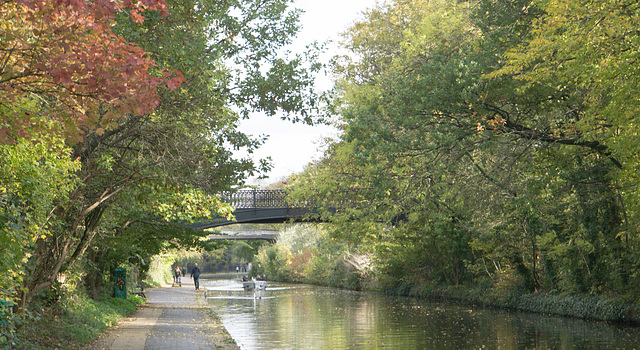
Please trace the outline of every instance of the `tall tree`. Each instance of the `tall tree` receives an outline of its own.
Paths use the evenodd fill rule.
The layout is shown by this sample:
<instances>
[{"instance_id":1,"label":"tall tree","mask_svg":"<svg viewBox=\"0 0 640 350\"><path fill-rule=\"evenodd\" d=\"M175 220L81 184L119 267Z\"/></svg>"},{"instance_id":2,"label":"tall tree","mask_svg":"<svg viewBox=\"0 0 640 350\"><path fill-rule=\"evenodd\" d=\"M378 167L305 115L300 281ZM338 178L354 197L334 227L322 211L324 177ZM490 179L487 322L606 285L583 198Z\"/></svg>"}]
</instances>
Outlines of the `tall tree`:
<instances>
[{"instance_id":1,"label":"tall tree","mask_svg":"<svg viewBox=\"0 0 640 350\"><path fill-rule=\"evenodd\" d=\"M136 95L143 102L128 100L130 109L119 109L100 104L96 111L101 121L106 118L113 122L80 127L82 138L70 137L68 142L73 142L73 159L78 159L83 166L76 174L83 182L51 212L55 220L48 222L50 235L38 237L35 250L27 267L30 277L25 283L23 302L45 289L55 285L58 273L79 268L87 252L92 263L108 270L112 264L126 260L127 253L148 255L171 246L208 246L200 240L204 234L183 226L195 218L230 213L231 208L220 201L215 194L243 181L245 177L268 166L264 164L255 165L250 160L233 158L231 150L246 147L251 151L261 143L237 131L237 121L253 109L273 114L279 109L292 114L292 120L304 109L311 93L311 64L300 57L287 58L278 53L281 46L287 43L297 30L297 12L288 10L288 1L254 1L230 2L185 0L140 12L134 3L129 12L112 13L108 21L111 38L126 43L148 57L147 74L167 83L165 88L156 83L148 86L156 89L153 98ZM247 65L227 67L234 59ZM116 72L102 72L105 78ZM109 251L109 257L95 254ZM57 98L60 92L52 91L52 97ZM89 271L100 275L104 271ZM299 114L309 119L310 115Z\"/></svg>"},{"instance_id":2,"label":"tall tree","mask_svg":"<svg viewBox=\"0 0 640 350\"><path fill-rule=\"evenodd\" d=\"M561 90L551 74L548 80L526 79L526 70L543 66L542 55L525 67L525 74L513 74L514 67L507 65L507 52L516 57L529 55L525 48L536 38L537 22L544 23L548 2L510 1L483 1L468 3L417 1L393 1L368 12L365 19L346 32L346 45L358 58L338 58L335 109L343 118L345 131L341 144L337 144L320 171L336 188L359 187L368 191L357 215L389 223L394 230L364 233L380 241L371 240L381 265L397 284L406 279L438 281L455 284L465 280L489 280L499 291L511 288L540 289L557 288L564 291L631 290L636 247L626 245L625 205L615 183L621 162L609 144L611 138L594 138L592 132L580 128L589 111L591 89L584 85L566 82Z\"/></svg>"},{"instance_id":3,"label":"tall tree","mask_svg":"<svg viewBox=\"0 0 640 350\"><path fill-rule=\"evenodd\" d=\"M537 96L535 113L522 113L519 123L503 117L502 130L509 128L515 133L544 142L583 149L579 164L573 164L562 177L568 181L579 205L574 207L574 221L578 224L566 238L555 242L570 249L557 249L555 253L564 252L567 260L580 255L581 260L564 266L581 265L583 277L578 276L579 283L569 283L594 288L629 288L635 284L628 277L635 274L629 259L637 259L638 243L634 225L636 218L638 193L635 189L638 152L636 146L637 131L631 117L637 110L637 100L628 97L638 91L635 62L638 55L637 44L637 17L639 8L635 2L616 1L608 2L586 1L574 2L554 0L524 3L520 13L535 13L526 36L506 47L504 59L495 71L487 76L498 81L508 79L517 83L517 88L511 95L515 100ZM603 265L611 266L608 271L598 270ZM571 246L571 242L583 242L581 249L578 245Z\"/></svg>"}]
</instances>

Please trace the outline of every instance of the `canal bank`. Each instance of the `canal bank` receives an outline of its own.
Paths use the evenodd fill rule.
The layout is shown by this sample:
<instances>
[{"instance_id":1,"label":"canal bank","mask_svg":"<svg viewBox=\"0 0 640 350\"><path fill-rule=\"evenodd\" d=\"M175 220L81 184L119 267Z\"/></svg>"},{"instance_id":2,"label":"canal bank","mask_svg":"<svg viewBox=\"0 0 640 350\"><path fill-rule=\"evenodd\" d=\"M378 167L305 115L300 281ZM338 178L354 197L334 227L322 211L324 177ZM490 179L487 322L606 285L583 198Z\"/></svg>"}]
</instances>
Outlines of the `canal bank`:
<instances>
[{"instance_id":1,"label":"canal bank","mask_svg":"<svg viewBox=\"0 0 640 350\"><path fill-rule=\"evenodd\" d=\"M193 280L183 277L182 287L160 287L147 290L147 303L131 316L123 319L93 342L88 348L92 350L174 349L181 350L215 349L228 350L236 350L238 347L217 318L206 304L203 291L195 291Z\"/></svg>"},{"instance_id":2,"label":"canal bank","mask_svg":"<svg viewBox=\"0 0 640 350\"><path fill-rule=\"evenodd\" d=\"M400 281L387 276L380 279L383 273L365 272L351 264L343 263L347 259L325 259L325 265L315 269L328 270L332 268L331 273L292 274L293 269L289 266L267 261L256 265L257 273L272 276L271 280L278 280L284 282L303 283L345 289L419 298L423 299L452 301L465 304L552 315L590 320L603 321L640 327L640 300L613 294L562 293L555 290L533 292L517 286L497 287L490 283L447 285L416 281ZM267 272L263 265L271 267ZM298 271L307 269L298 267ZM370 276L378 275L377 279Z\"/></svg>"},{"instance_id":3,"label":"canal bank","mask_svg":"<svg viewBox=\"0 0 640 350\"><path fill-rule=\"evenodd\" d=\"M349 290L364 291L434 300L447 300L466 304L500 308L512 310L615 323L636 326L640 326L640 301L629 293L625 296L613 293L565 293L555 290L533 291L521 283L512 283L505 285L499 283L470 281L456 285L444 285L428 278L409 278L396 270L396 275L389 275L384 272L363 268L364 264L354 263L353 254L348 254L339 259L329 259L318 252L316 257L306 257L304 261L316 262L301 264L302 259L267 259L274 253L277 258L280 251L288 251L286 247L279 247L269 247L262 256L262 260L254 264L257 274L267 274L271 279L285 282L302 283L339 288ZM295 261L297 265L293 266L289 261Z\"/></svg>"},{"instance_id":4,"label":"canal bank","mask_svg":"<svg viewBox=\"0 0 640 350\"><path fill-rule=\"evenodd\" d=\"M311 285L283 283L270 281L266 291L258 298L251 292L245 292L237 279L203 280L208 290L208 303L242 350L309 349L360 349L364 350L393 349L581 349L587 350L616 349L640 349L640 328L622 327L614 324L473 305L356 291Z\"/></svg>"},{"instance_id":5,"label":"canal bank","mask_svg":"<svg viewBox=\"0 0 640 350\"><path fill-rule=\"evenodd\" d=\"M478 305L532 313L543 314L597 321L604 321L636 327L640 325L640 308L637 303L628 302L619 297L611 296L579 294L569 294L549 292L528 293L521 291L507 291L501 293L495 290L478 287L454 286L441 287L437 286L403 285L393 290L387 290L386 294L398 295L436 300L444 300L473 305Z\"/></svg>"},{"instance_id":6,"label":"canal bank","mask_svg":"<svg viewBox=\"0 0 640 350\"><path fill-rule=\"evenodd\" d=\"M640 326L640 301L631 301L615 295L583 294L569 294L552 291L546 292L529 292L517 289L505 290L498 290L475 285L471 286L460 285L454 286L446 286L431 284L399 284L392 288L381 288L377 283L373 283L369 280L362 279L358 282L337 286L337 288L399 296L450 302L519 311L598 321L604 321L636 327ZM323 286L336 287L334 283L302 279L294 283L305 283ZM358 286L358 288L349 288L351 284ZM357 278L353 276L352 281Z\"/></svg>"}]
</instances>

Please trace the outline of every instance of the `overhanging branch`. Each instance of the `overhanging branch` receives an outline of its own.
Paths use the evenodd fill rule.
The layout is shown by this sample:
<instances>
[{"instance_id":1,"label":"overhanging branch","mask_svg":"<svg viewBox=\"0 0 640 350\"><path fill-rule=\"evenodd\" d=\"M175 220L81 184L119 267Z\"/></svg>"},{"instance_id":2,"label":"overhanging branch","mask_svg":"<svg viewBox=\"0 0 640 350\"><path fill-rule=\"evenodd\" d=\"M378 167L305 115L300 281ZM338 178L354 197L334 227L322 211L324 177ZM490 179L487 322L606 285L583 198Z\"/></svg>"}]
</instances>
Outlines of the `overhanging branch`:
<instances>
[{"instance_id":1,"label":"overhanging branch","mask_svg":"<svg viewBox=\"0 0 640 350\"><path fill-rule=\"evenodd\" d=\"M620 169L622 169L622 164L613 156L611 151L607 145L605 145L598 141L591 141L583 140L578 137L574 138L565 138L554 136L552 133L544 132L516 123L512 122L507 113L499 108L494 106L490 106L486 105L486 108L502 117L506 121L501 128L508 130L515 135L523 139L539 141L546 143L576 146L590 149L599 154L606 156L614 165Z\"/></svg>"}]
</instances>

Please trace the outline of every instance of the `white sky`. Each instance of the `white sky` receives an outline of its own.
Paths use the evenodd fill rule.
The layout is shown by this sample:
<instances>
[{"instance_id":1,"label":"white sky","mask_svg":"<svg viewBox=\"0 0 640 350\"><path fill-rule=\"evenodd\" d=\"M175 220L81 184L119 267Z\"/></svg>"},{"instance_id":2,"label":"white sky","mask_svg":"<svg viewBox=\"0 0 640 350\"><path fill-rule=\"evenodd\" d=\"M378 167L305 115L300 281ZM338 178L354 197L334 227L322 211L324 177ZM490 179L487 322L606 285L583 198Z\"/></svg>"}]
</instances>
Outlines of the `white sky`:
<instances>
[{"instance_id":1,"label":"white sky","mask_svg":"<svg viewBox=\"0 0 640 350\"><path fill-rule=\"evenodd\" d=\"M254 180L249 183L264 185L276 182L292 174L301 172L310 161L318 159L322 156L321 139L328 136L335 136L336 132L332 127L320 125L312 127L301 123L294 124L288 121L284 121L277 117L268 117L256 115L240 123L240 130L248 134L257 136L264 134L269 135L267 142L251 156L255 161L268 156L272 157L273 170L268 174L269 178L258 183ZM375 6L377 0L296 0L293 7L301 9L305 12L301 15L300 21L302 28L291 50L303 50L305 46L314 41L323 42L327 40L340 41L339 34L349 27L356 19L360 19L362 11ZM318 77L317 88L327 89L331 86L327 77Z\"/></svg>"}]
</instances>

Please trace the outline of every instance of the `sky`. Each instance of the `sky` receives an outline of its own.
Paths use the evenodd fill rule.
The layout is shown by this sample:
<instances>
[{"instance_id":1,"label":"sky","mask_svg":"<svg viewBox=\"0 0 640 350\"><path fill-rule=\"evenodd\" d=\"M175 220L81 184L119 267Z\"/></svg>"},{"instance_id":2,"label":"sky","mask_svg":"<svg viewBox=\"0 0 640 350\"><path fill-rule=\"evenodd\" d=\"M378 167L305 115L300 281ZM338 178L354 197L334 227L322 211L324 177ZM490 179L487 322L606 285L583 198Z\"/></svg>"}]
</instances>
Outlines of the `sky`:
<instances>
[{"instance_id":1,"label":"sky","mask_svg":"<svg viewBox=\"0 0 640 350\"><path fill-rule=\"evenodd\" d=\"M292 174L301 172L308 163L321 158L322 154L322 144L321 140L325 137L335 137L338 133L333 127L323 125L313 126L281 120L277 116L269 117L256 114L240 124L240 130L253 136L266 135L270 136L267 142L251 156L255 161L271 156L273 167L268 179L259 181L251 180L248 184L257 185L265 185L276 182ZM295 0L293 7L304 10L300 20L302 28L294 43L290 49L303 51L305 46L315 40L322 42L329 40L340 41L340 33L347 29L351 24L362 17L361 13L367 9L375 6L377 0ZM330 81L327 77L319 76L316 83L317 88L324 89L330 88ZM329 53L337 53L337 46L333 45Z\"/></svg>"}]
</instances>

